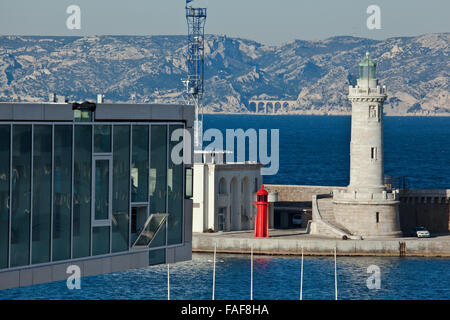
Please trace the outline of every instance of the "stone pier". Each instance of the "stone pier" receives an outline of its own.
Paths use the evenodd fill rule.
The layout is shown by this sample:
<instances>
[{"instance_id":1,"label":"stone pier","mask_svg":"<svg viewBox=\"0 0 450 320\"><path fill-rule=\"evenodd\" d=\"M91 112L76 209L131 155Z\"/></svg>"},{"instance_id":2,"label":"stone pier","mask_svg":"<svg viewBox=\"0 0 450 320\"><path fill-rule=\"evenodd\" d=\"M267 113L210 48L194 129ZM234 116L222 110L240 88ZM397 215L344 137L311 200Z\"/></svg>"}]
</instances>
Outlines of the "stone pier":
<instances>
[{"instance_id":1,"label":"stone pier","mask_svg":"<svg viewBox=\"0 0 450 320\"><path fill-rule=\"evenodd\" d=\"M226 253L249 254L252 246L255 254L280 255L301 255L303 246L304 255L317 255L324 256L333 255L336 246L338 256L405 256L428 257L450 257L450 235L439 236L425 239L419 239L411 237L364 240L336 240L328 238L323 238L307 234L305 229L289 230L269 230L270 238L253 238L253 231L230 232L214 233L194 233L192 247L193 252L213 252L215 243L217 246L217 252L222 253Z\"/></svg>"}]
</instances>

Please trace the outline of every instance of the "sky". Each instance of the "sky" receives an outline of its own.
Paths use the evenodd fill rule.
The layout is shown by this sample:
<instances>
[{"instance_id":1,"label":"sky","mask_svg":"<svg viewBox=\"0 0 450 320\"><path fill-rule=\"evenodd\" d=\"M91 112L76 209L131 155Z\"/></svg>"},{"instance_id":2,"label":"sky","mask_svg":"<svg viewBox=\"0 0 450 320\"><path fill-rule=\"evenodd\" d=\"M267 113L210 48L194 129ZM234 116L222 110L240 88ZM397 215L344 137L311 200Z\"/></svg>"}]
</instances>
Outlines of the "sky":
<instances>
[{"instance_id":1,"label":"sky","mask_svg":"<svg viewBox=\"0 0 450 320\"><path fill-rule=\"evenodd\" d=\"M269 45L278 45L296 39L308 40L321 39L343 35L382 39L399 36L413 36L427 33L450 32L450 20L448 16L450 9L450 0L444 0L271 0L194 0L191 4L195 7L207 7L208 15L205 32L209 34L217 34L254 40ZM184 8L186 0L0 0L0 35L41 35L45 36L60 35L182 35L187 33ZM66 22L70 15L66 11L70 5L79 5L81 14L80 29L67 29ZM366 12L369 5L377 5L380 9L381 29L369 29L366 22L370 15Z\"/></svg>"}]
</instances>

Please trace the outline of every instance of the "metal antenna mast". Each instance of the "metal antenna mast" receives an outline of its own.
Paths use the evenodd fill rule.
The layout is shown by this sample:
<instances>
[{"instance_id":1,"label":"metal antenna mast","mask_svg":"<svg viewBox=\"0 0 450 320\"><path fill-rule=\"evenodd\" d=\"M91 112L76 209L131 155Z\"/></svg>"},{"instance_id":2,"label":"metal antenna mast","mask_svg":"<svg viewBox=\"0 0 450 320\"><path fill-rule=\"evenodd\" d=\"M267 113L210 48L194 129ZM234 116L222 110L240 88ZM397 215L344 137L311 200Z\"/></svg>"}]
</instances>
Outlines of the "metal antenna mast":
<instances>
[{"instance_id":1,"label":"metal antenna mast","mask_svg":"<svg viewBox=\"0 0 450 320\"><path fill-rule=\"evenodd\" d=\"M194 149L198 150L202 150L202 134L203 130L202 126L203 118L199 119L199 108L201 111L201 101L203 97L204 89L203 81L204 79L204 29L206 21L207 12L207 8L194 8L188 4L194 0L186 0L186 18L188 26L188 50L187 54L188 74L188 78L184 82L186 89L186 94L188 95L190 103L195 105L194 143Z\"/></svg>"}]
</instances>

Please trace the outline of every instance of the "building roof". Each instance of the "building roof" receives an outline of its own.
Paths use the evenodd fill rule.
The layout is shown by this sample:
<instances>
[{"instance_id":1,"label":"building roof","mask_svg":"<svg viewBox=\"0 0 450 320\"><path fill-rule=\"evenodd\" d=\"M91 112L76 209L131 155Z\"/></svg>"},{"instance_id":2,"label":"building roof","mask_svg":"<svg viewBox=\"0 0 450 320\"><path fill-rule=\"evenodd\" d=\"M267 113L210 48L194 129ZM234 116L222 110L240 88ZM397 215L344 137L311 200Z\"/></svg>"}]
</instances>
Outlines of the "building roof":
<instances>
[{"instance_id":1,"label":"building roof","mask_svg":"<svg viewBox=\"0 0 450 320\"><path fill-rule=\"evenodd\" d=\"M194 115L194 105L160 104L151 104L97 103L94 115L94 121L146 121L150 120L155 121L186 121L186 127L193 127ZM50 102L36 103L0 102L0 121L73 121L74 117L72 107L72 103L54 103Z\"/></svg>"}]
</instances>

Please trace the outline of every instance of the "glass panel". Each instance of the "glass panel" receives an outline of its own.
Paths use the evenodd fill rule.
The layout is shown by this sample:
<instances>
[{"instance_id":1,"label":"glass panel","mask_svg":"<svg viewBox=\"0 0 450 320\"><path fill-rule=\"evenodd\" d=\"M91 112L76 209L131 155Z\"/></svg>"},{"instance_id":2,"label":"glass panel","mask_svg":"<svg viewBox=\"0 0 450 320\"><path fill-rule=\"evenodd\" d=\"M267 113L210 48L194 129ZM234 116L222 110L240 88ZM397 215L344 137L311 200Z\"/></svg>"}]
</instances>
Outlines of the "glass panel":
<instances>
[{"instance_id":1,"label":"glass panel","mask_svg":"<svg viewBox=\"0 0 450 320\"><path fill-rule=\"evenodd\" d=\"M95 125L94 128L94 152L97 153L110 153L111 151L111 126L109 125Z\"/></svg>"},{"instance_id":2,"label":"glass panel","mask_svg":"<svg viewBox=\"0 0 450 320\"><path fill-rule=\"evenodd\" d=\"M107 227L94 227L93 230L93 255L107 254L110 250L110 227L105 226Z\"/></svg>"},{"instance_id":3,"label":"glass panel","mask_svg":"<svg viewBox=\"0 0 450 320\"><path fill-rule=\"evenodd\" d=\"M157 249L159 250L155 250L149 251L149 265L164 264L165 262L165 255L166 249Z\"/></svg>"},{"instance_id":4,"label":"glass panel","mask_svg":"<svg viewBox=\"0 0 450 320\"><path fill-rule=\"evenodd\" d=\"M168 243L169 245L182 243L183 215L183 203L184 199L183 186L184 165L182 164L175 165L171 160L169 160L168 179L168 211L169 215L168 220ZM181 125L169 125L169 137L171 136L173 131L184 127ZM174 147L181 142L173 141L169 141L170 148L168 153L171 154Z\"/></svg>"},{"instance_id":5,"label":"glass panel","mask_svg":"<svg viewBox=\"0 0 450 320\"><path fill-rule=\"evenodd\" d=\"M113 200L112 207L113 212L112 221L112 251L116 252L128 250L129 246L129 212L130 170L130 126L114 126L113 131L114 136L113 155Z\"/></svg>"},{"instance_id":6,"label":"glass panel","mask_svg":"<svg viewBox=\"0 0 450 320\"><path fill-rule=\"evenodd\" d=\"M95 163L95 220L104 220L109 219L109 164L109 160L96 160Z\"/></svg>"},{"instance_id":7,"label":"glass panel","mask_svg":"<svg viewBox=\"0 0 450 320\"><path fill-rule=\"evenodd\" d=\"M150 172L150 213L165 213L166 211L167 174L167 126L163 125L151 125L151 159L150 163L151 167Z\"/></svg>"},{"instance_id":8,"label":"glass panel","mask_svg":"<svg viewBox=\"0 0 450 320\"><path fill-rule=\"evenodd\" d=\"M140 234L144 227L147 219L147 206L143 206L139 207L132 207L131 210L131 243L134 243L138 235Z\"/></svg>"},{"instance_id":9,"label":"glass panel","mask_svg":"<svg viewBox=\"0 0 450 320\"><path fill-rule=\"evenodd\" d=\"M29 249L30 240L29 236L30 228L31 188L31 139L32 130L30 125L13 125L12 172L12 201L11 224L11 267L21 266L29 264Z\"/></svg>"},{"instance_id":10,"label":"glass panel","mask_svg":"<svg viewBox=\"0 0 450 320\"><path fill-rule=\"evenodd\" d=\"M224 231L225 229L225 224L226 208L224 207L220 207L218 213L218 230L220 231Z\"/></svg>"},{"instance_id":11,"label":"glass panel","mask_svg":"<svg viewBox=\"0 0 450 320\"><path fill-rule=\"evenodd\" d=\"M91 178L92 156L91 148L92 144L92 130L90 125L76 125L74 135L74 183L73 216L73 258L85 257L90 255L91 214Z\"/></svg>"},{"instance_id":12,"label":"glass panel","mask_svg":"<svg viewBox=\"0 0 450 320\"><path fill-rule=\"evenodd\" d=\"M148 126L133 126L132 143L132 168L131 172L132 188L131 192L132 196L132 202L148 202L148 169L149 163L148 154L148 136L149 130Z\"/></svg>"},{"instance_id":13,"label":"glass panel","mask_svg":"<svg viewBox=\"0 0 450 320\"><path fill-rule=\"evenodd\" d=\"M50 261L51 216L52 172L52 126L46 125L35 125L34 129L33 182L33 199L32 222L32 263L42 263Z\"/></svg>"},{"instance_id":14,"label":"glass panel","mask_svg":"<svg viewBox=\"0 0 450 320\"><path fill-rule=\"evenodd\" d=\"M145 224L144 228L137 238L137 239L133 245L134 248L148 247L163 226L167 217L167 214L151 214L148 218Z\"/></svg>"},{"instance_id":15,"label":"glass panel","mask_svg":"<svg viewBox=\"0 0 450 320\"><path fill-rule=\"evenodd\" d=\"M376 77L376 67L374 66L366 67L368 66L361 66L359 67L360 71L360 79L367 79L369 75L370 79L375 79Z\"/></svg>"},{"instance_id":16,"label":"glass panel","mask_svg":"<svg viewBox=\"0 0 450 320\"><path fill-rule=\"evenodd\" d=\"M132 235L137 233L137 209L139 208L133 207L132 206L131 215L131 231ZM132 238L132 242L134 241Z\"/></svg>"},{"instance_id":17,"label":"glass panel","mask_svg":"<svg viewBox=\"0 0 450 320\"><path fill-rule=\"evenodd\" d=\"M10 125L2 125L0 128L0 269L8 267L9 227L9 201L10 179Z\"/></svg>"},{"instance_id":18,"label":"glass panel","mask_svg":"<svg viewBox=\"0 0 450 320\"><path fill-rule=\"evenodd\" d=\"M154 248L161 247L166 245L166 235L167 223L164 223L164 224L156 234L151 242L149 246L149 248Z\"/></svg>"},{"instance_id":19,"label":"glass panel","mask_svg":"<svg viewBox=\"0 0 450 320\"><path fill-rule=\"evenodd\" d=\"M72 182L71 178L72 170L72 126L67 125L54 127L54 188L53 227L53 261L68 259L70 258L71 222L71 188Z\"/></svg>"},{"instance_id":20,"label":"glass panel","mask_svg":"<svg viewBox=\"0 0 450 320\"><path fill-rule=\"evenodd\" d=\"M193 169L191 168L186 168L185 171L185 198L189 199L193 197ZM219 192L220 194L220 189Z\"/></svg>"}]
</instances>

